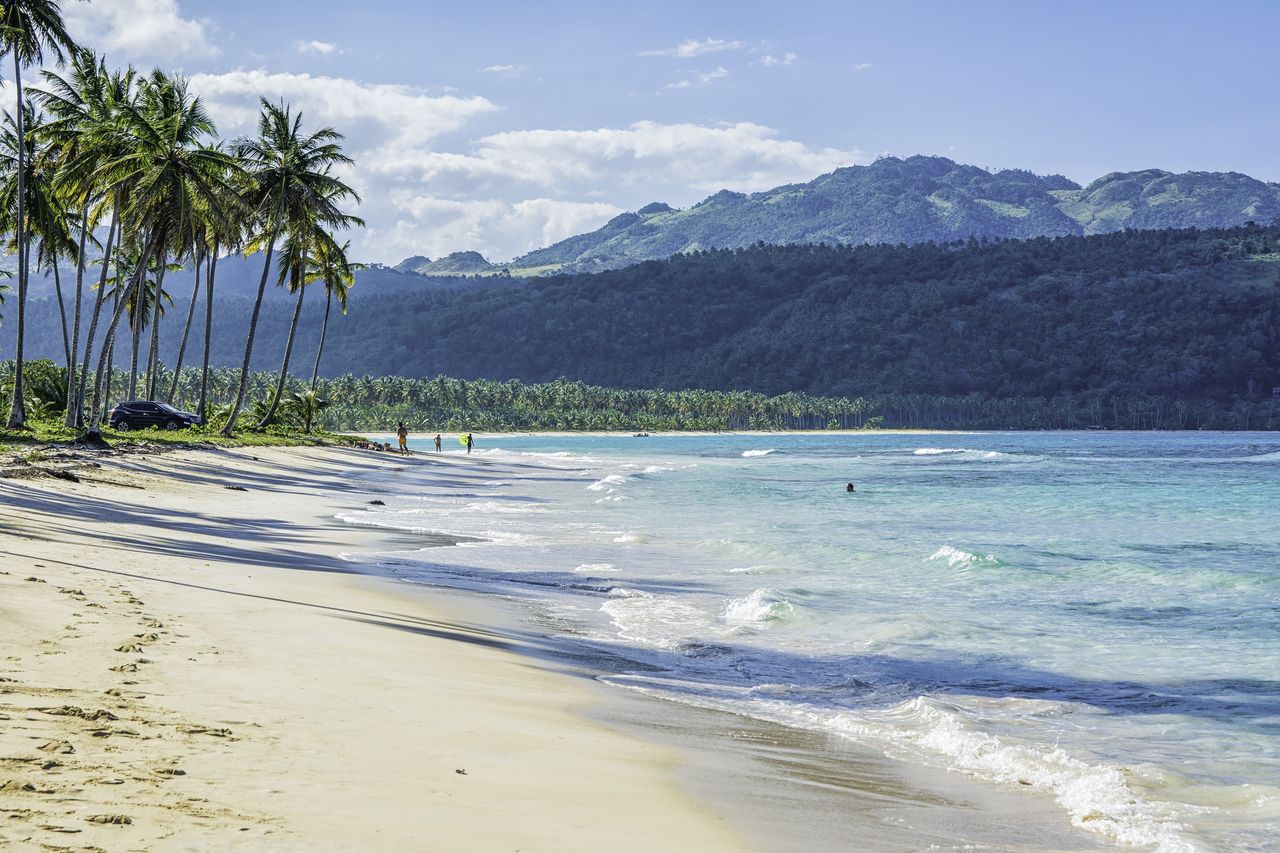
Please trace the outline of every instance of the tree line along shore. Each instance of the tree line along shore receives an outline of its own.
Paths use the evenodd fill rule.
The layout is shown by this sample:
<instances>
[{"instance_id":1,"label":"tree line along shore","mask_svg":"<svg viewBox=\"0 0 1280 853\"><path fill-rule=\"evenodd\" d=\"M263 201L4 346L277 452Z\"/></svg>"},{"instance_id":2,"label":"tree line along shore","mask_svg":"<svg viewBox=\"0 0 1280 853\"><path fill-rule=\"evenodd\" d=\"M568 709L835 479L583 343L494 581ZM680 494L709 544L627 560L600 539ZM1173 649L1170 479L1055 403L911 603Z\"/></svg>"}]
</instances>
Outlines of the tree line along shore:
<instances>
[{"instance_id":1,"label":"tree line along shore","mask_svg":"<svg viewBox=\"0 0 1280 853\"><path fill-rule=\"evenodd\" d=\"M1158 396L1061 395L1051 398L996 398L975 394L959 397L917 394L882 394L859 397L827 397L796 393L768 396L760 393L693 390L612 389L569 380L535 384L447 378L354 377L319 378L313 392L310 377L288 377L272 426L236 434L245 440L347 431L388 431L401 421L414 432L585 430L643 431L670 430L809 430L846 429L1066 430L1280 429L1280 399L1239 400L1227 409L1208 401L1195 403ZM240 380L238 370L186 368L178 375L162 372L166 384L177 389L174 404L193 404L205 386L207 424L168 439L190 441L221 434ZM26 364L31 420L47 438L72 439L77 433L61 424L65 370L46 360ZM272 372L251 372L248 379L249 420L264 418L279 377ZM0 363L0 388L11 387L13 363ZM123 388L129 376L118 370L111 384Z\"/></svg>"}]
</instances>

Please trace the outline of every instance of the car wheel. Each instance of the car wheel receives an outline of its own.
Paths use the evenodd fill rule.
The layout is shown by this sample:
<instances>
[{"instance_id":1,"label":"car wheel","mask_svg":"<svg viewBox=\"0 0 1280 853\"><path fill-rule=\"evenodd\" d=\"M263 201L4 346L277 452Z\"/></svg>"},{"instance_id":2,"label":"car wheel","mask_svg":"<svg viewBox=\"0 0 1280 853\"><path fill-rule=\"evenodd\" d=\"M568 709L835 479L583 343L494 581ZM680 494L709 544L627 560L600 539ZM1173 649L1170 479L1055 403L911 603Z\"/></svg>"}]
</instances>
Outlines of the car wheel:
<instances>
[{"instance_id":1,"label":"car wheel","mask_svg":"<svg viewBox=\"0 0 1280 853\"><path fill-rule=\"evenodd\" d=\"M122 420L112 424L112 428L121 432L126 432L130 430L131 426L129 422L125 420Z\"/></svg>"},{"instance_id":2,"label":"car wheel","mask_svg":"<svg viewBox=\"0 0 1280 853\"><path fill-rule=\"evenodd\" d=\"M175 431L179 429L181 425L178 421L174 420L170 420L165 423L163 428L167 431Z\"/></svg>"}]
</instances>

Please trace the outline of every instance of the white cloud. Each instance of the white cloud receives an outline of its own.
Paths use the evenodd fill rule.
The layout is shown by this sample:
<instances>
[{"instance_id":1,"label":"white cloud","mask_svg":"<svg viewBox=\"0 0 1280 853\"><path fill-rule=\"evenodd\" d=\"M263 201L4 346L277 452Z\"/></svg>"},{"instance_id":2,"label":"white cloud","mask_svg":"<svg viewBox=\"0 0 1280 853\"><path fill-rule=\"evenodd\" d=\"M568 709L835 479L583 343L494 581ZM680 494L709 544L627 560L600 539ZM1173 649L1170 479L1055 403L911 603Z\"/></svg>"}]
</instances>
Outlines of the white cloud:
<instances>
[{"instance_id":1,"label":"white cloud","mask_svg":"<svg viewBox=\"0 0 1280 853\"><path fill-rule=\"evenodd\" d=\"M798 59L798 55L794 52L788 51L780 57L770 54L763 55L756 63L765 67L772 67L778 65L793 65Z\"/></svg>"},{"instance_id":2,"label":"white cloud","mask_svg":"<svg viewBox=\"0 0 1280 853\"><path fill-rule=\"evenodd\" d=\"M687 39L676 46L672 48L644 51L638 55L643 56L670 56L680 58L692 58L711 53L745 49L748 45L741 41L730 41L708 37L702 41Z\"/></svg>"},{"instance_id":3,"label":"white cloud","mask_svg":"<svg viewBox=\"0 0 1280 853\"><path fill-rule=\"evenodd\" d=\"M867 70L873 67L873 64L868 62L869 63L859 63L854 65L854 70L858 71L862 71Z\"/></svg>"},{"instance_id":4,"label":"white cloud","mask_svg":"<svg viewBox=\"0 0 1280 853\"><path fill-rule=\"evenodd\" d=\"M665 89L684 89L696 86L706 86L718 79L728 76L730 72L722 66L718 66L717 68L711 71L700 73L691 78L687 78L671 83L666 84Z\"/></svg>"},{"instance_id":5,"label":"white cloud","mask_svg":"<svg viewBox=\"0 0 1280 853\"><path fill-rule=\"evenodd\" d=\"M216 56L220 51L209 39L205 22L192 18L182 18L176 0L94 0L94 2L69 2L62 5L65 20L71 33L78 41L104 51L120 51L132 59L138 57L177 59L190 57L201 58Z\"/></svg>"},{"instance_id":6,"label":"white cloud","mask_svg":"<svg viewBox=\"0 0 1280 853\"><path fill-rule=\"evenodd\" d=\"M521 77L528 70L526 65L504 64L486 66L479 70L483 73L493 74L502 77L510 78Z\"/></svg>"},{"instance_id":7,"label":"white cloud","mask_svg":"<svg viewBox=\"0 0 1280 853\"><path fill-rule=\"evenodd\" d=\"M345 53L337 44L315 40L297 42L296 47L297 52L301 54L335 55Z\"/></svg>"},{"instance_id":8,"label":"white cloud","mask_svg":"<svg viewBox=\"0 0 1280 853\"><path fill-rule=\"evenodd\" d=\"M867 155L856 149L813 148L794 140L779 139L775 129L748 122L716 126L686 123L666 124L644 121L625 128L604 128L593 130L531 130L503 132L480 139L472 155L451 155L436 164L438 178L458 168L470 176L502 176L542 186L579 191L595 186L636 187L673 184L704 192L727 188L751 192L798 180L807 180L839 166L868 161Z\"/></svg>"},{"instance_id":9,"label":"white cloud","mask_svg":"<svg viewBox=\"0 0 1280 853\"><path fill-rule=\"evenodd\" d=\"M422 145L442 134L459 129L476 116L498 110L497 105L480 96L433 95L416 87L394 84L370 84L342 78L296 73L271 73L264 70L239 70L221 74L195 74L189 79L193 90L203 97L225 136L252 130L257 116L259 94L273 101L282 99L305 113L307 127L332 125L348 136L354 149Z\"/></svg>"},{"instance_id":10,"label":"white cloud","mask_svg":"<svg viewBox=\"0 0 1280 853\"><path fill-rule=\"evenodd\" d=\"M398 218L385 232L372 235L387 258L399 260L415 253L435 258L460 250L477 250L491 260L505 260L576 234L595 229L622 210L610 204L595 202L572 202L543 198L535 198L511 202L503 200L449 199L400 191L393 194L391 200Z\"/></svg>"}]
</instances>

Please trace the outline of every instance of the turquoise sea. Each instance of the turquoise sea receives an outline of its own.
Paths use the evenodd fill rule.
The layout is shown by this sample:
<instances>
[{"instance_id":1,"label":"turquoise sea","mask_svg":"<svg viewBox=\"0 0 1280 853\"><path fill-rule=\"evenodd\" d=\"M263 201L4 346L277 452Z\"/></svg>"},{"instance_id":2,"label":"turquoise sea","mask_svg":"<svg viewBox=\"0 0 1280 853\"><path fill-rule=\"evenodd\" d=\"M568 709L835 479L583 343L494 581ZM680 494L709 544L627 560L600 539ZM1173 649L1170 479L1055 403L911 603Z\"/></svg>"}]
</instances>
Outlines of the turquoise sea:
<instances>
[{"instance_id":1,"label":"turquoise sea","mask_svg":"<svg viewBox=\"0 0 1280 853\"><path fill-rule=\"evenodd\" d=\"M549 436L477 436L472 468L447 478L430 466L406 466L385 505L342 516L351 523L463 538L462 543L365 557L383 570L410 581L498 593L537 609L560 643L604 652L617 665L601 681L662 698L846 737L900 759L1051 797L1083 833L1153 851L1280 849L1280 434L1055 432L972 434Z\"/></svg>"}]
</instances>

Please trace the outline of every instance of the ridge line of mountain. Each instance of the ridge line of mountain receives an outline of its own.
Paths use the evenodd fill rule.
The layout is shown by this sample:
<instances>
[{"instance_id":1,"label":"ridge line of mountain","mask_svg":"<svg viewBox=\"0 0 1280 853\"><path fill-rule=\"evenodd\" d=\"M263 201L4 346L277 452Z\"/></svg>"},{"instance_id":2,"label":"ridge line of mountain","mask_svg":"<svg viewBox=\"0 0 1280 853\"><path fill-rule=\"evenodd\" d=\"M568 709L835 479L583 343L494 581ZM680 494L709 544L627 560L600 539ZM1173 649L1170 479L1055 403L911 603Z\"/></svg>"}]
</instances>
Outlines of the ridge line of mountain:
<instances>
[{"instance_id":1,"label":"ridge line of mountain","mask_svg":"<svg viewBox=\"0 0 1280 853\"><path fill-rule=\"evenodd\" d=\"M1280 184L1265 182L1237 172L1173 172L1157 169L1109 173L1083 186L1061 175L1040 175L1021 169L988 170L936 156L918 155L906 158L884 157L866 165L839 168L805 183L789 184L750 194L721 190L684 210L658 202L616 216L594 231L576 235L502 263L492 263L476 251L461 251L433 260L419 254L394 265L395 270L433 276L484 275L532 276L560 272L585 272L613 269L700 249L739 248L755 244L822 243L834 244L947 242L972 237L990 239L1102 234L1125 229L1230 228L1253 222L1265 225L1280 220Z\"/></svg>"}]
</instances>

